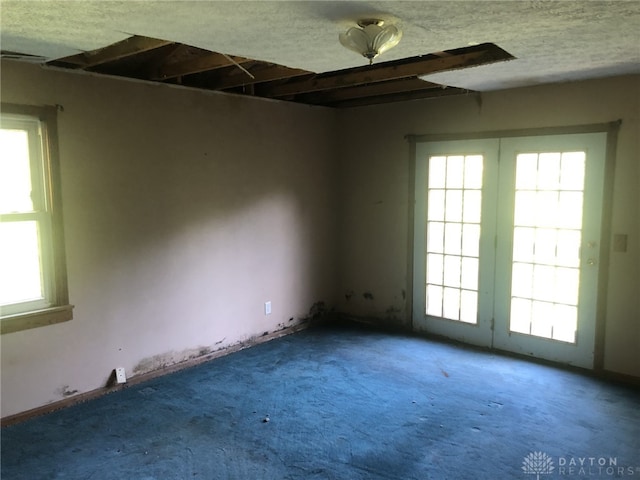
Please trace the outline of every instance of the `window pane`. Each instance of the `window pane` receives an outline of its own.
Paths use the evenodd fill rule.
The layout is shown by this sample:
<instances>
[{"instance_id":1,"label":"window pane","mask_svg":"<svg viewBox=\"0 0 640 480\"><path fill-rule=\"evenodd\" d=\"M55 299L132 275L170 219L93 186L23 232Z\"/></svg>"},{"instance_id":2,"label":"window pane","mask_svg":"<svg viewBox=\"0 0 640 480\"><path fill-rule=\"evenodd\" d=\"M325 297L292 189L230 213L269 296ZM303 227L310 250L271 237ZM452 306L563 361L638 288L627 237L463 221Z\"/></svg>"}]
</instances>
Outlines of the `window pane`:
<instances>
[{"instance_id":1,"label":"window pane","mask_svg":"<svg viewBox=\"0 0 640 480\"><path fill-rule=\"evenodd\" d=\"M427 227L427 251L429 252L442 253L444 246L444 223L438 222L428 222Z\"/></svg>"},{"instance_id":2,"label":"window pane","mask_svg":"<svg viewBox=\"0 0 640 480\"><path fill-rule=\"evenodd\" d=\"M474 290L478 290L478 277L479 273L478 268L479 262L477 258L468 258L464 257L466 258L462 258L461 281L461 286L466 289Z\"/></svg>"},{"instance_id":3,"label":"window pane","mask_svg":"<svg viewBox=\"0 0 640 480\"><path fill-rule=\"evenodd\" d=\"M533 315L531 323L531 334L547 338L552 338L553 312L553 303L534 301L533 304Z\"/></svg>"},{"instance_id":4,"label":"window pane","mask_svg":"<svg viewBox=\"0 0 640 480\"><path fill-rule=\"evenodd\" d=\"M512 270L512 296L527 298L532 298L533 288L533 265L526 263L514 263Z\"/></svg>"},{"instance_id":5,"label":"window pane","mask_svg":"<svg viewBox=\"0 0 640 480\"><path fill-rule=\"evenodd\" d=\"M558 226L562 228L567 228L580 229L582 225L583 193L581 192L560 192L557 218Z\"/></svg>"},{"instance_id":6,"label":"window pane","mask_svg":"<svg viewBox=\"0 0 640 480\"><path fill-rule=\"evenodd\" d=\"M460 298L460 291L456 288L444 288L443 305L443 317L454 320L459 320Z\"/></svg>"},{"instance_id":7,"label":"window pane","mask_svg":"<svg viewBox=\"0 0 640 480\"><path fill-rule=\"evenodd\" d=\"M477 323L478 281L478 263L482 201L483 155L453 155L429 157L429 182L428 189L426 287L427 303L426 314L471 323Z\"/></svg>"},{"instance_id":8,"label":"window pane","mask_svg":"<svg viewBox=\"0 0 640 480\"><path fill-rule=\"evenodd\" d=\"M516 227L514 230L513 259L515 261L531 262L533 260L534 252L534 247L535 229L531 228Z\"/></svg>"},{"instance_id":9,"label":"window pane","mask_svg":"<svg viewBox=\"0 0 640 480\"><path fill-rule=\"evenodd\" d=\"M574 343L577 329L577 307L573 306L559 305L554 305L553 338L559 340Z\"/></svg>"},{"instance_id":10,"label":"window pane","mask_svg":"<svg viewBox=\"0 0 640 480\"><path fill-rule=\"evenodd\" d=\"M460 320L467 323L477 323L477 292L462 290L461 293Z\"/></svg>"},{"instance_id":11,"label":"window pane","mask_svg":"<svg viewBox=\"0 0 640 480\"><path fill-rule=\"evenodd\" d=\"M444 257L444 285L449 286L456 287L460 287L461 263L461 257L448 255Z\"/></svg>"},{"instance_id":12,"label":"window pane","mask_svg":"<svg viewBox=\"0 0 640 480\"><path fill-rule=\"evenodd\" d=\"M445 227L445 244L444 248L446 253L451 254L455 254L459 255L461 252L462 225L458 223L448 223Z\"/></svg>"},{"instance_id":13,"label":"window pane","mask_svg":"<svg viewBox=\"0 0 640 480\"><path fill-rule=\"evenodd\" d=\"M515 205L514 224L518 226L535 226L536 198L536 192L530 191L517 191L515 198Z\"/></svg>"},{"instance_id":14,"label":"window pane","mask_svg":"<svg viewBox=\"0 0 640 480\"><path fill-rule=\"evenodd\" d=\"M464 157L459 156L448 156L447 159L446 186L448 188L463 188Z\"/></svg>"},{"instance_id":15,"label":"window pane","mask_svg":"<svg viewBox=\"0 0 640 480\"><path fill-rule=\"evenodd\" d=\"M479 189L482 187L483 173L483 155L470 155L465 158L464 187L468 189Z\"/></svg>"},{"instance_id":16,"label":"window pane","mask_svg":"<svg viewBox=\"0 0 640 480\"><path fill-rule=\"evenodd\" d=\"M437 156L439 157L430 157L429 161L428 184L429 188L445 188L446 161L446 157Z\"/></svg>"},{"instance_id":17,"label":"window pane","mask_svg":"<svg viewBox=\"0 0 640 480\"><path fill-rule=\"evenodd\" d=\"M446 221L454 222L458 222L462 221L462 190L446 190L446 208L445 217Z\"/></svg>"},{"instance_id":18,"label":"window pane","mask_svg":"<svg viewBox=\"0 0 640 480\"><path fill-rule=\"evenodd\" d=\"M439 317L442 317L442 311L443 291L442 287L434 285L427 285L426 290L426 314Z\"/></svg>"},{"instance_id":19,"label":"window pane","mask_svg":"<svg viewBox=\"0 0 640 480\"><path fill-rule=\"evenodd\" d=\"M585 161L585 152L566 152L562 154L560 180L560 188L564 190L576 190L581 191L584 187Z\"/></svg>"},{"instance_id":20,"label":"window pane","mask_svg":"<svg viewBox=\"0 0 640 480\"><path fill-rule=\"evenodd\" d=\"M463 224L462 245L462 255L469 256L478 257L479 255L480 229L480 225L472 224Z\"/></svg>"},{"instance_id":21,"label":"window pane","mask_svg":"<svg viewBox=\"0 0 640 480\"><path fill-rule=\"evenodd\" d=\"M542 153L539 155L538 166L538 189L543 190L550 190L559 188L560 176L560 157L561 155L558 151L553 153Z\"/></svg>"},{"instance_id":22,"label":"window pane","mask_svg":"<svg viewBox=\"0 0 640 480\"><path fill-rule=\"evenodd\" d=\"M558 191L538 191L537 193L535 211L536 209L536 226L549 227L553 227L557 225L558 197Z\"/></svg>"},{"instance_id":23,"label":"window pane","mask_svg":"<svg viewBox=\"0 0 640 480\"><path fill-rule=\"evenodd\" d=\"M464 192L463 217L464 222L476 223L480 223L481 217L481 190L467 190Z\"/></svg>"},{"instance_id":24,"label":"window pane","mask_svg":"<svg viewBox=\"0 0 640 480\"><path fill-rule=\"evenodd\" d=\"M29 152L28 131L22 130L1 129L0 134L0 213L25 212L33 211L33 203L31 197L32 188L30 171Z\"/></svg>"},{"instance_id":25,"label":"window pane","mask_svg":"<svg viewBox=\"0 0 640 480\"><path fill-rule=\"evenodd\" d=\"M428 220L433 221L438 221L436 220L444 221L445 205L445 190L431 190L428 194Z\"/></svg>"},{"instance_id":26,"label":"window pane","mask_svg":"<svg viewBox=\"0 0 640 480\"><path fill-rule=\"evenodd\" d=\"M556 268L556 276L555 301L561 303L572 305L578 305L579 280L579 270L576 268Z\"/></svg>"},{"instance_id":27,"label":"window pane","mask_svg":"<svg viewBox=\"0 0 640 480\"><path fill-rule=\"evenodd\" d=\"M445 220L449 222L462 222L462 190L447 190L447 195L445 216Z\"/></svg>"},{"instance_id":28,"label":"window pane","mask_svg":"<svg viewBox=\"0 0 640 480\"><path fill-rule=\"evenodd\" d=\"M520 190L524 189L533 190L536 188L537 169L537 161L538 155L534 153L532 154L520 154L517 156L516 179L516 188Z\"/></svg>"},{"instance_id":29,"label":"window pane","mask_svg":"<svg viewBox=\"0 0 640 480\"><path fill-rule=\"evenodd\" d=\"M557 257L557 261L558 265L570 267L578 267L580 260L579 256L580 252L581 235L580 231L566 230L558 230Z\"/></svg>"},{"instance_id":30,"label":"window pane","mask_svg":"<svg viewBox=\"0 0 640 480\"><path fill-rule=\"evenodd\" d=\"M25 221L23 222L8 222L0 223L0 305L6 305L44 298L43 294L38 239L37 223L33 221Z\"/></svg>"},{"instance_id":31,"label":"window pane","mask_svg":"<svg viewBox=\"0 0 640 480\"><path fill-rule=\"evenodd\" d=\"M548 301L553 301L555 293L554 277L555 268L551 266L535 265L534 268L533 297L534 299Z\"/></svg>"},{"instance_id":32,"label":"window pane","mask_svg":"<svg viewBox=\"0 0 640 480\"><path fill-rule=\"evenodd\" d=\"M427 254L427 283L441 285L443 281L443 255L433 254Z\"/></svg>"},{"instance_id":33,"label":"window pane","mask_svg":"<svg viewBox=\"0 0 640 480\"><path fill-rule=\"evenodd\" d=\"M541 228L536 230L535 241L535 257L536 263L542 263L551 265L555 264L556 254L556 246L557 232L553 229L545 229Z\"/></svg>"},{"instance_id":34,"label":"window pane","mask_svg":"<svg viewBox=\"0 0 640 480\"><path fill-rule=\"evenodd\" d=\"M511 303L510 322L510 331L527 334L530 334L530 326L532 310L531 301L517 298L513 298Z\"/></svg>"}]
</instances>

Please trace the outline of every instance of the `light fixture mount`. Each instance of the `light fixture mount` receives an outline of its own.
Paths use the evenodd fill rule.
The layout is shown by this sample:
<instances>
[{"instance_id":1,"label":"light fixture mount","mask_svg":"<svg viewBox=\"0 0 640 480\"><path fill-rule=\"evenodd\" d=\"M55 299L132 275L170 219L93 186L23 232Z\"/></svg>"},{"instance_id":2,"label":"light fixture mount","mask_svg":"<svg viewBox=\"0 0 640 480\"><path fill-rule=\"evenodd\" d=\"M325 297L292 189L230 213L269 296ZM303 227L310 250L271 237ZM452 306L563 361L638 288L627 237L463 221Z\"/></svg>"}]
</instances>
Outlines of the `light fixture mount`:
<instances>
[{"instance_id":1,"label":"light fixture mount","mask_svg":"<svg viewBox=\"0 0 640 480\"><path fill-rule=\"evenodd\" d=\"M394 25L384 26L385 22L381 19L369 18L357 20L358 27L349 28L346 32L340 33L339 38L341 44L345 47L369 59L369 64L371 64L373 59L382 53L397 45L402 37L402 31Z\"/></svg>"},{"instance_id":2,"label":"light fixture mount","mask_svg":"<svg viewBox=\"0 0 640 480\"><path fill-rule=\"evenodd\" d=\"M364 28L368 26L369 25L376 25L380 27L381 27L385 24L384 20L368 18L369 19L366 19L358 20L357 24L362 28Z\"/></svg>"}]
</instances>

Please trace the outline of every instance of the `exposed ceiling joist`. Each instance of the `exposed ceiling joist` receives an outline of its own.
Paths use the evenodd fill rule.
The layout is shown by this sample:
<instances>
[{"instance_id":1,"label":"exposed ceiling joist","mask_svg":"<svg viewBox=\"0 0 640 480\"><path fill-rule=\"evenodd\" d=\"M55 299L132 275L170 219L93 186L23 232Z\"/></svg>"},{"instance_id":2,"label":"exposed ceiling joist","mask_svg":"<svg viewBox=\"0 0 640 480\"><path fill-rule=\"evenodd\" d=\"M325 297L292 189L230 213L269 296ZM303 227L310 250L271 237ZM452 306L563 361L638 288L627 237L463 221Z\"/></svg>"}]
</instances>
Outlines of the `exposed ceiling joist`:
<instances>
[{"instance_id":1,"label":"exposed ceiling joist","mask_svg":"<svg viewBox=\"0 0 640 480\"><path fill-rule=\"evenodd\" d=\"M126 57L132 56L164 46L172 44L173 42L151 38L140 36L134 36L100 49L82 53L72 56L64 58L64 62L74 65L78 68L86 69L107 63L119 60Z\"/></svg>"},{"instance_id":2,"label":"exposed ceiling joist","mask_svg":"<svg viewBox=\"0 0 640 480\"><path fill-rule=\"evenodd\" d=\"M430 88L423 90L408 92L400 92L394 94L352 99L336 102L327 103L325 106L337 108L347 108L382 104L387 103L432 98L459 95L467 95L474 92L468 90L455 87L450 87L442 86L439 88Z\"/></svg>"},{"instance_id":3,"label":"exposed ceiling joist","mask_svg":"<svg viewBox=\"0 0 640 480\"><path fill-rule=\"evenodd\" d=\"M335 103L347 100L411 92L422 90L434 89L441 90L442 86L413 77L404 79L372 83L373 84L341 88L301 95L295 99L304 103L319 104L326 104Z\"/></svg>"},{"instance_id":4,"label":"exposed ceiling joist","mask_svg":"<svg viewBox=\"0 0 640 480\"><path fill-rule=\"evenodd\" d=\"M178 43L136 36L103 48L52 61L47 64L66 68L90 70L94 72L160 82L176 83L189 87L230 92L309 104L336 107L353 106L466 93L464 89L452 88L420 80L423 75L513 59L509 53L491 43L465 47L451 50L320 74L257 60L210 51Z\"/></svg>"},{"instance_id":5,"label":"exposed ceiling joist","mask_svg":"<svg viewBox=\"0 0 640 480\"><path fill-rule=\"evenodd\" d=\"M270 86L261 91L262 95L270 97L283 97L288 95L361 85L390 80L414 77L439 72L513 59L511 55L493 44L483 44L475 46L446 51L446 56L431 54L339 71L316 75L312 78L287 84Z\"/></svg>"},{"instance_id":6,"label":"exposed ceiling joist","mask_svg":"<svg viewBox=\"0 0 640 480\"><path fill-rule=\"evenodd\" d=\"M255 84L295 78L302 76L310 76L315 74L305 70L295 69L275 64L253 60L241 63L242 69L234 65L182 77L182 85L212 90L231 90L237 87L244 87Z\"/></svg>"},{"instance_id":7,"label":"exposed ceiling joist","mask_svg":"<svg viewBox=\"0 0 640 480\"><path fill-rule=\"evenodd\" d=\"M209 71L233 65L242 64L253 61L244 57L228 56L223 54L197 49L200 51L189 58L182 59L174 62L166 63L158 67L157 71L150 75L150 80L156 80L160 81L207 71Z\"/></svg>"}]
</instances>

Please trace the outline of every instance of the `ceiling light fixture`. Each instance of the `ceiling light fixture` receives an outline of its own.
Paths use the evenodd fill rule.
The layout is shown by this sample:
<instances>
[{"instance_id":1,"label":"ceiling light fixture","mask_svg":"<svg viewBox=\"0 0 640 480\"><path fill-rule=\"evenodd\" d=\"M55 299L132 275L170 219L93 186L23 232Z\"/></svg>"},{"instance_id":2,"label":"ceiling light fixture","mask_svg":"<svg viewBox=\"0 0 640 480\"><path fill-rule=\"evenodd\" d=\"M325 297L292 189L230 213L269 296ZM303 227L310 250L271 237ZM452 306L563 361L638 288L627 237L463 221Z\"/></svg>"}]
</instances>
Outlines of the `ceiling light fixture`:
<instances>
[{"instance_id":1,"label":"ceiling light fixture","mask_svg":"<svg viewBox=\"0 0 640 480\"><path fill-rule=\"evenodd\" d=\"M341 44L345 47L369 59L369 64L371 64L373 59L398 44L402 36L402 31L393 25L383 26L385 21L377 19L366 19L358 21L359 28L355 27L349 28L346 32L340 33L339 38Z\"/></svg>"}]
</instances>

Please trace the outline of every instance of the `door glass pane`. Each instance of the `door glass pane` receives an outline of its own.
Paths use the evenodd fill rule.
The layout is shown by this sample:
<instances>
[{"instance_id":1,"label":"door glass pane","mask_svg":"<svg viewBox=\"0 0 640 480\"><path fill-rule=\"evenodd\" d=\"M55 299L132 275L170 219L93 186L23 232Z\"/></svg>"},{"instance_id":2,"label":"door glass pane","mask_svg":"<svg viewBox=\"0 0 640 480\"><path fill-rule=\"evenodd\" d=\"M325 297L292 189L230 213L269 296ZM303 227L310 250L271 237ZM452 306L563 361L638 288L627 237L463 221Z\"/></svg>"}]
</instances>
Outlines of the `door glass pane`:
<instances>
[{"instance_id":1,"label":"door glass pane","mask_svg":"<svg viewBox=\"0 0 640 480\"><path fill-rule=\"evenodd\" d=\"M427 249L429 252L442 253L444 250L444 228L445 224L438 222L431 222L429 226L429 230L427 232Z\"/></svg>"},{"instance_id":2,"label":"door glass pane","mask_svg":"<svg viewBox=\"0 0 640 480\"><path fill-rule=\"evenodd\" d=\"M478 281L478 267L481 213L483 169L483 157L478 155L430 156L428 171L427 239L426 292L426 314L473 324L477 323Z\"/></svg>"},{"instance_id":3,"label":"door glass pane","mask_svg":"<svg viewBox=\"0 0 640 480\"><path fill-rule=\"evenodd\" d=\"M459 256L448 255L444 257L444 285L454 287L460 287L461 262L461 257Z\"/></svg>"},{"instance_id":4,"label":"door glass pane","mask_svg":"<svg viewBox=\"0 0 640 480\"><path fill-rule=\"evenodd\" d=\"M567 342L575 343L577 326L577 312L580 271L579 255L581 238L585 160L585 152L520 153L516 158L516 180L511 288L510 331Z\"/></svg>"},{"instance_id":5,"label":"door glass pane","mask_svg":"<svg viewBox=\"0 0 640 480\"><path fill-rule=\"evenodd\" d=\"M22 221L18 222L6 222L0 223L0 305L6 305L39 299L43 299L43 290L37 225L37 221Z\"/></svg>"},{"instance_id":6,"label":"door glass pane","mask_svg":"<svg viewBox=\"0 0 640 480\"><path fill-rule=\"evenodd\" d=\"M438 156L440 157L435 156L430 158L430 163L428 183L429 188L436 189L441 189L445 187L446 163L446 157Z\"/></svg>"}]
</instances>

